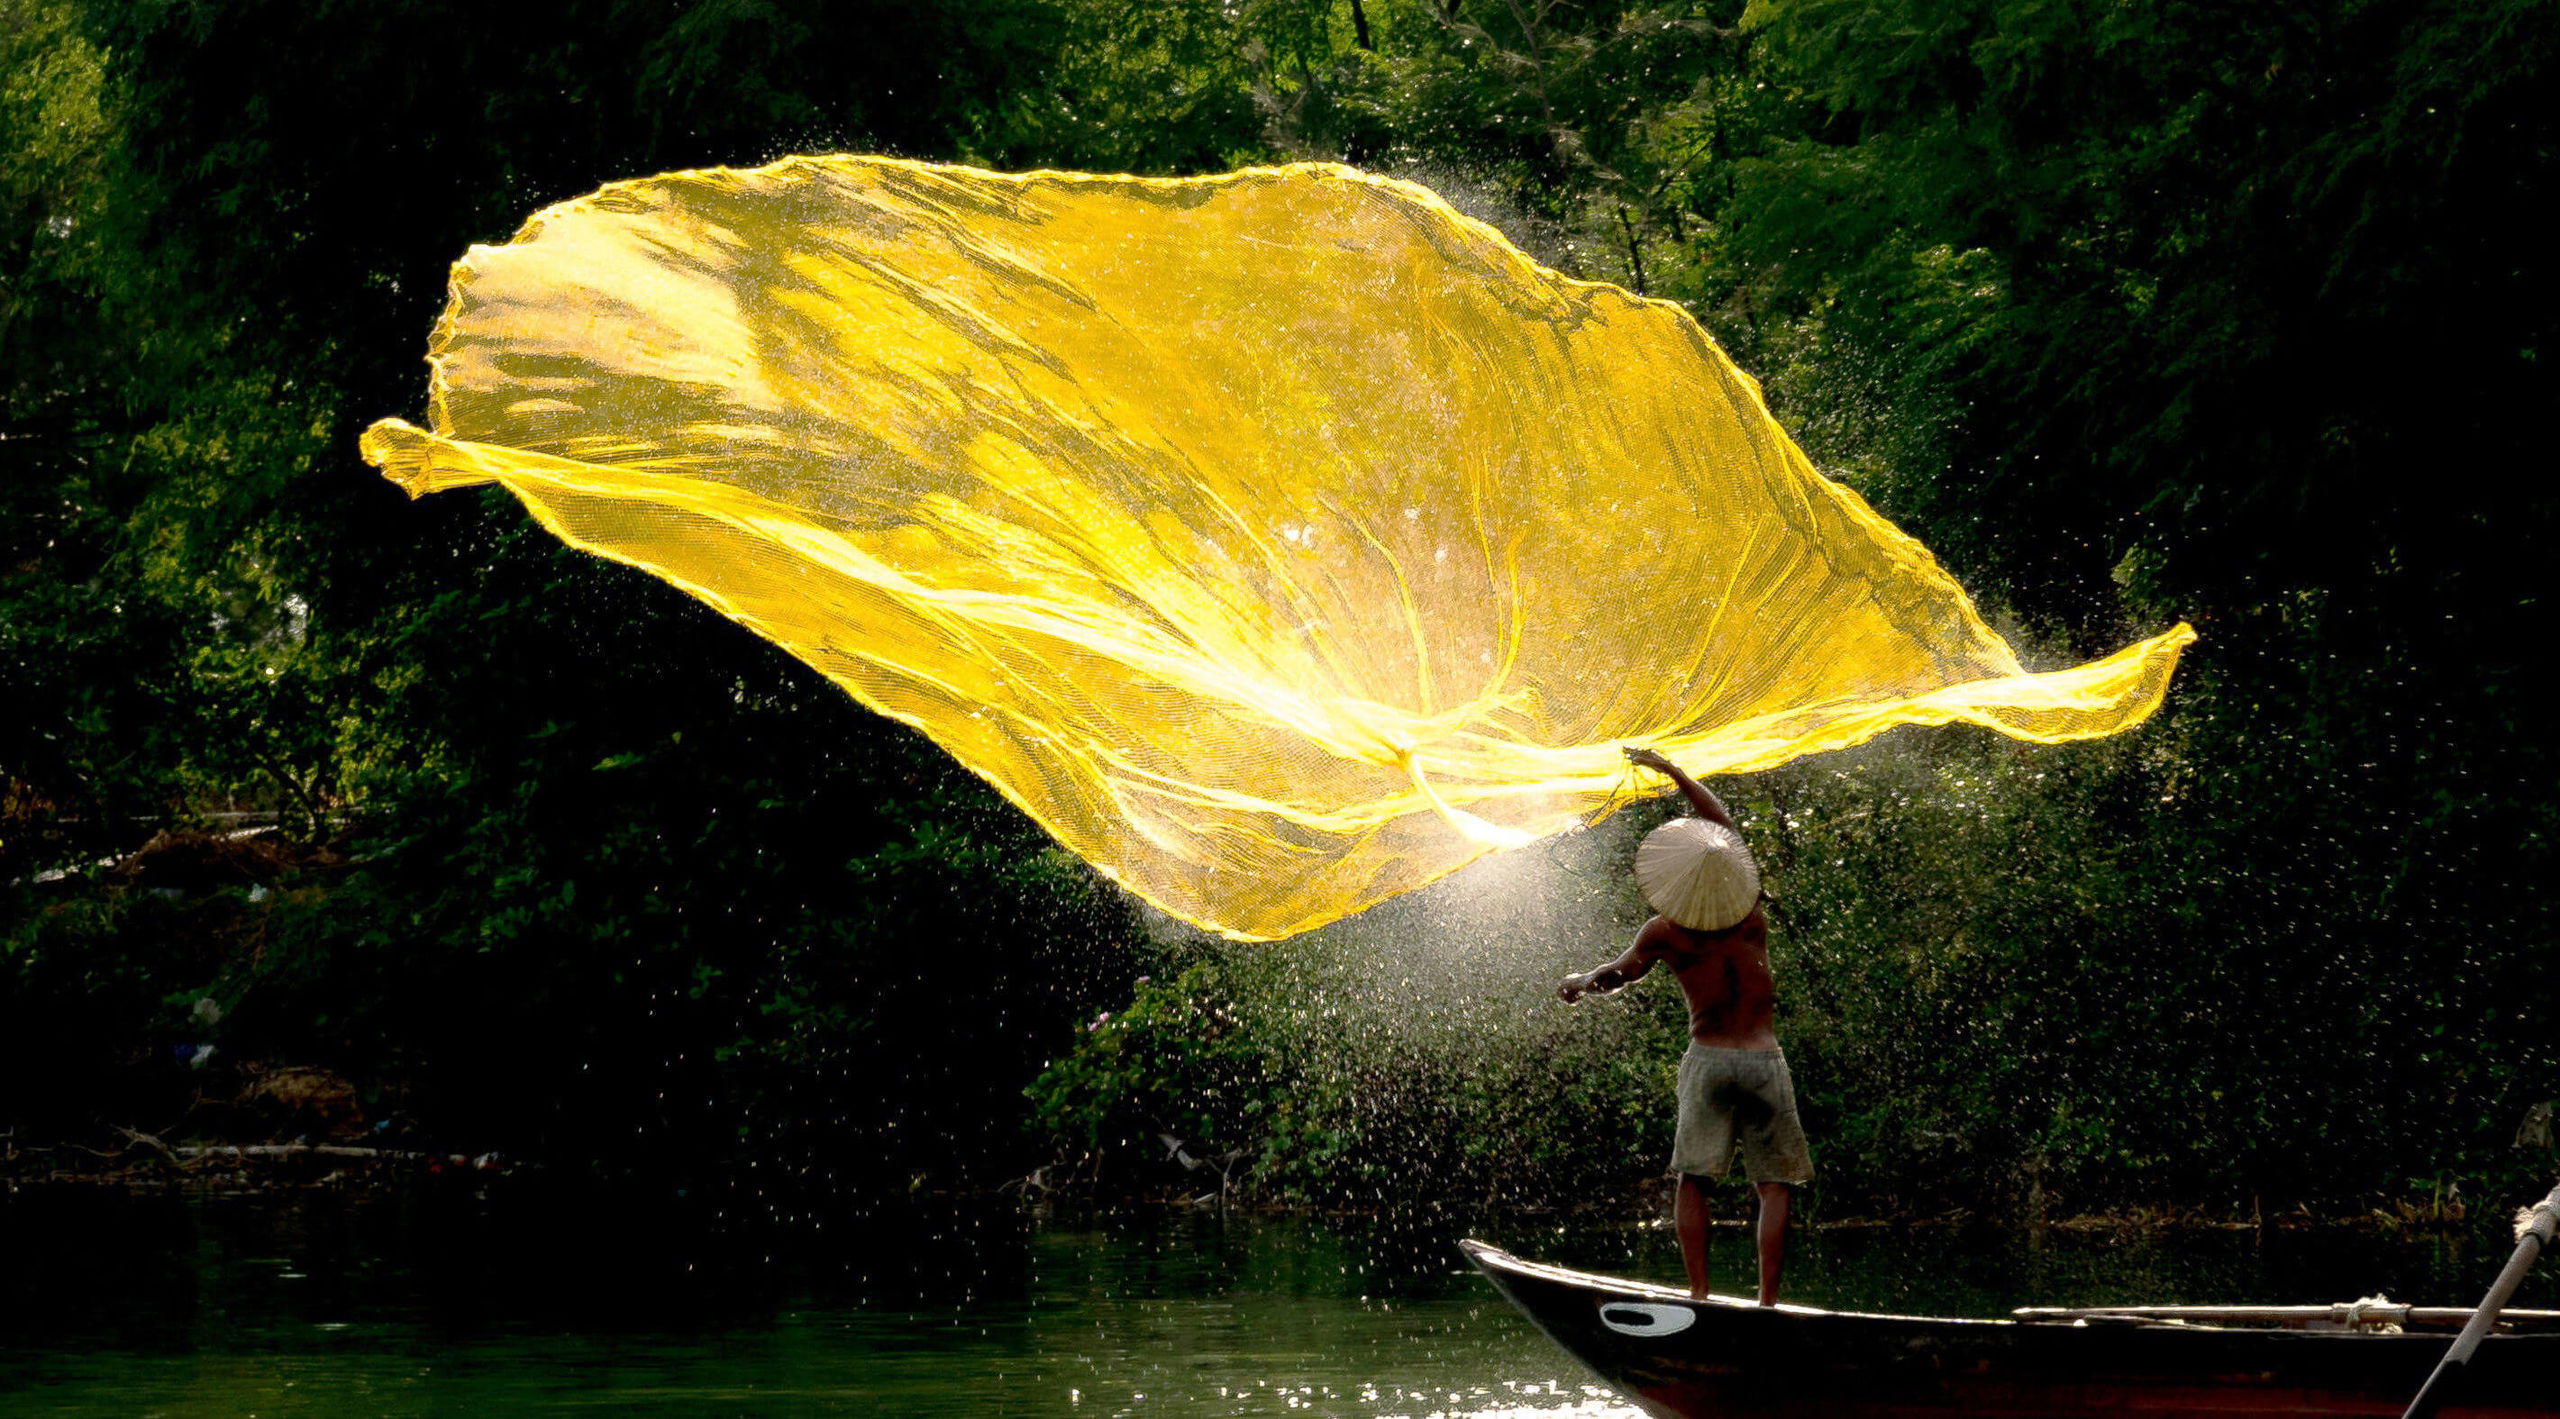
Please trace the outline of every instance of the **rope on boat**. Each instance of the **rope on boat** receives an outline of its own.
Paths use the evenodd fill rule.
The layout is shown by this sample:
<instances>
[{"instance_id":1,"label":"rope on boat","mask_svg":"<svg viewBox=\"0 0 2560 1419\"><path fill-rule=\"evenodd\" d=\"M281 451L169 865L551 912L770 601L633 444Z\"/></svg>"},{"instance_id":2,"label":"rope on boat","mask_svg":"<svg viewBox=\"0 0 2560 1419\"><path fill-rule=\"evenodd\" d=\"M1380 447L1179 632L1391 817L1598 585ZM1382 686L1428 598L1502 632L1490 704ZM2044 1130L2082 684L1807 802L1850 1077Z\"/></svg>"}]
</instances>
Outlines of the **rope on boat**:
<instances>
[{"instance_id":1,"label":"rope on boat","mask_svg":"<svg viewBox=\"0 0 2560 1419\"><path fill-rule=\"evenodd\" d=\"M2353 1301L2334 1304L2331 1308L2330 1321L2344 1329L2372 1329L2385 1332L2399 1332L2414 1308L2404 1303L2392 1303L2385 1295L2377 1294Z\"/></svg>"},{"instance_id":2,"label":"rope on boat","mask_svg":"<svg viewBox=\"0 0 2560 1419\"><path fill-rule=\"evenodd\" d=\"M2461 1378L2478 1346L2546 1245L2560 1232L2560 1185L2530 1211L2528 1223L2520 1229L2517 1247L2490 1290L2403 1415L2403 1419L2433 1419Z\"/></svg>"}]
</instances>

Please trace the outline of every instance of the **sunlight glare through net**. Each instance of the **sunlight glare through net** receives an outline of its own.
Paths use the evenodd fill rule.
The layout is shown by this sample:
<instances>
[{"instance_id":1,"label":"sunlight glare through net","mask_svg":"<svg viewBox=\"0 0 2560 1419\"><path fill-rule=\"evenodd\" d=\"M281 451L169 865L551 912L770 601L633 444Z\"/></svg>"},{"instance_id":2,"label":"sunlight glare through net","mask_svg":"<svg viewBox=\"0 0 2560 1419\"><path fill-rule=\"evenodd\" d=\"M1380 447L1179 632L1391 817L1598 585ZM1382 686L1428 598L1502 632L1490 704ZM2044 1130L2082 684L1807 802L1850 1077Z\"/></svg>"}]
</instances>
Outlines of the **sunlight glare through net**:
<instances>
[{"instance_id":1,"label":"sunlight glare through net","mask_svg":"<svg viewBox=\"0 0 2560 1419\"><path fill-rule=\"evenodd\" d=\"M1185 180L990 172L876 158L826 157L635 179L541 212L508 244L467 254L432 342L431 431L387 419L365 435L365 456L413 493L495 482L570 544L652 571L789 650L869 706L921 729L1105 873L1177 917L1243 937L1280 937L1331 921L1650 791L1624 771L1617 745L1650 742L1700 773L1760 769L1909 723L1971 722L2044 743L2113 733L2150 715L2191 632L2182 627L2080 668L2031 676L1927 551L1816 471L1768 415L1757 388L1679 307L1550 272L1419 186L1314 163Z\"/></svg>"}]
</instances>

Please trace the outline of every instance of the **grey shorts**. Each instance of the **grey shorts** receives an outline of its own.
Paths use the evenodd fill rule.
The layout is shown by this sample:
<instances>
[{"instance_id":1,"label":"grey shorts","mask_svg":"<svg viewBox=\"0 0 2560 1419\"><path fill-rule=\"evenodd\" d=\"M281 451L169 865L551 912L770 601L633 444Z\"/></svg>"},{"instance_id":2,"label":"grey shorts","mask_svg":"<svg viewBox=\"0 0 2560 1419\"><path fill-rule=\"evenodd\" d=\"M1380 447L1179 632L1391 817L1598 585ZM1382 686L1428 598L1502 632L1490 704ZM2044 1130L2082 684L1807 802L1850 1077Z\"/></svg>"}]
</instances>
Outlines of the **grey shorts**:
<instances>
[{"instance_id":1,"label":"grey shorts","mask_svg":"<svg viewBox=\"0 0 2560 1419\"><path fill-rule=\"evenodd\" d=\"M1744 1050L1713 1048L1692 1043L1682 1059L1677 1087L1678 1121L1671 1171L1719 1179L1727 1173L1738 1147L1752 1182L1800 1184L1811 1180L1812 1170L1807 1142L1800 1122L1785 1058L1781 1050Z\"/></svg>"}]
</instances>

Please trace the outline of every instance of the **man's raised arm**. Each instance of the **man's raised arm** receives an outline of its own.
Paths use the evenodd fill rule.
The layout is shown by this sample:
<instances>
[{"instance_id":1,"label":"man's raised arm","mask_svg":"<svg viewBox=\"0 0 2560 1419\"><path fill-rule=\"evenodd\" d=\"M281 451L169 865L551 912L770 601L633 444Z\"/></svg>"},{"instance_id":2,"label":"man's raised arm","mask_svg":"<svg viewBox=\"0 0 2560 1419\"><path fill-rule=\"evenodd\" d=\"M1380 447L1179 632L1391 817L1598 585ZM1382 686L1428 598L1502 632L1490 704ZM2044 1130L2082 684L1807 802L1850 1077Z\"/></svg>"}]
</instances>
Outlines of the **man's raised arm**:
<instances>
[{"instance_id":1,"label":"man's raised arm","mask_svg":"<svg viewBox=\"0 0 2560 1419\"><path fill-rule=\"evenodd\" d=\"M1717 797L1664 756L1650 748L1628 747L1622 751L1633 764L1667 774L1690 801L1699 817L1739 831L1738 826Z\"/></svg>"}]
</instances>

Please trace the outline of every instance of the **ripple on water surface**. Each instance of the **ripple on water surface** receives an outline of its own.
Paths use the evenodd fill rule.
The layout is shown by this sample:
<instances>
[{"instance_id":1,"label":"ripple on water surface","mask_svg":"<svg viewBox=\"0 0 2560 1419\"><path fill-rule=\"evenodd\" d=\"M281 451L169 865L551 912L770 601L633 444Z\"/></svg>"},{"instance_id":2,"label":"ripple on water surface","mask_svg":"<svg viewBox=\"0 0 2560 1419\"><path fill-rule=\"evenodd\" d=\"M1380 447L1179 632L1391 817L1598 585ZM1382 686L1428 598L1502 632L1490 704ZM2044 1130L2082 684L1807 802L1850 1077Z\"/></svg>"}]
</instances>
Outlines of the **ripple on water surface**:
<instances>
[{"instance_id":1,"label":"ripple on water surface","mask_svg":"<svg viewBox=\"0 0 2560 1419\"><path fill-rule=\"evenodd\" d=\"M322 1193L232 1198L38 1192L0 1199L0 1240L19 1264L0 1275L0 1414L62 1416L496 1416L630 1411L648 1416L1274 1415L1635 1417L1458 1266L1444 1228L1147 1213L1065 1227L1004 1209L926 1205L837 1231L861 1241L790 1247L690 1225L702 1219L545 1207L531 1199L361 1198Z\"/></svg>"},{"instance_id":2,"label":"ripple on water surface","mask_svg":"<svg viewBox=\"0 0 2560 1419\"><path fill-rule=\"evenodd\" d=\"M1634 1419L1636 1411L1596 1384L1460 1264L1452 1243L1466 1231L1565 1263L1668 1280L1679 1268L1667 1230L1640 1225L1531 1226L1505 1218L1319 1219L1141 1213L1068 1224L1001 1208L922 1203L888 1216L833 1218L826 1240L739 1235L678 1209L609 1210L589 1198L297 1195L224 1199L37 1191L0 1199L0 1415L207 1418L636 1413L645 1416L1179 1416L1312 1414L1420 1419ZM1981 1315L2026 1302L2331 1301L2382 1290L2411 1301L2471 1299L2504 1255L2495 1238L2227 1234L2029 1239L1945 1231L1810 1234L1790 1269L1790 1296L1830 1306ZM1745 1235L1720 1231L1715 1265L1727 1285L1748 1276ZM2549 1305L2560 1282L2539 1277L2523 1304Z\"/></svg>"}]
</instances>

